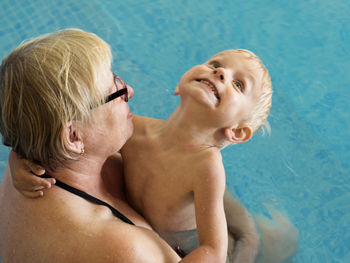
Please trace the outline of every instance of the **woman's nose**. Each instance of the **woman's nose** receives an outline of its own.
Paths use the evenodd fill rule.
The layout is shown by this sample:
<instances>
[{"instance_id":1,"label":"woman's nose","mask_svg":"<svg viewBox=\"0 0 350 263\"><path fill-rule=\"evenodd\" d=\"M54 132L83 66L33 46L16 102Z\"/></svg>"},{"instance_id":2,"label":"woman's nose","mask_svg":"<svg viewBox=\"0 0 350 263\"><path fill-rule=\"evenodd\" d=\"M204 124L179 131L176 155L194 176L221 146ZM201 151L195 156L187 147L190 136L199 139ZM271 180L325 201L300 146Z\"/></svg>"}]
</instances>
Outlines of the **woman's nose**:
<instances>
[{"instance_id":1,"label":"woman's nose","mask_svg":"<svg viewBox=\"0 0 350 263\"><path fill-rule=\"evenodd\" d=\"M215 69L214 70L214 74L221 82L225 82L225 70L222 68L217 68Z\"/></svg>"},{"instance_id":2,"label":"woman's nose","mask_svg":"<svg viewBox=\"0 0 350 263\"><path fill-rule=\"evenodd\" d=\"M129 101L133 96L134 94L134 90L131 86L127 85L128 93L128 97Z\"/></svg>"}]
</instances>

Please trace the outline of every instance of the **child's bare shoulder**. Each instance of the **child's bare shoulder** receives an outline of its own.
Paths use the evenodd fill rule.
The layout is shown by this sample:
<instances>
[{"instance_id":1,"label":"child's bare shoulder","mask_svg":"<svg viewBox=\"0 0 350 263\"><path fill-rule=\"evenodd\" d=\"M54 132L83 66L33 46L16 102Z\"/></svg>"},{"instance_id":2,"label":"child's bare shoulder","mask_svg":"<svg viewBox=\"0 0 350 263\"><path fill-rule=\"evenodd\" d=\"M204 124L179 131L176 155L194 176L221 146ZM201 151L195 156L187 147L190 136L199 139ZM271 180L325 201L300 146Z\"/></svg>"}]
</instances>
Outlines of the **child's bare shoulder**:
<instances>
[{"instance_id":1,"label":"child's bare shoulder","mask_svg":"<svg viewBox=\"0 0 350 263\"><path fill-rule=\"evenodd\" d=\"M215 149L208 149L210 150L199 151L197 155L197 159L198 157L201 161L201 166L202 166L206 169L211 169L211 168L215 169L223 167L222 158L222 156L219 150Z\"/></svg>"},{"instance_id":2,"label":"child's bare shoulder","mask_svg":"<svg viewBox=\"0 0 350 263\"><path fill-rule=\"evenodd\" d=\"M152 139L151 138L154 133L154 129L155 130L162 124L163 120L140 116L134 116L133 119L134 130L132 135L130 139L128 140L127 144L131 142L140 143L144 140Z\"/></svg>"},{"instance_id":3,"label":"child's bare shoulder","mask_svg":"<svg viewBox=\"0 0 350 263\"><path fill-rule=\"evenodd\" d=\"M144 131L160 124L164 121L162 120L148 117L140 116L134 116L133 119L133 123L136 130L137 131Z\"/></svg>"},{"instance_id":4,"label":"child's bare shoulder","mask_svg":"<svg viewBox=\"0 0 350 263\"><path fill-rule=\"evenodd\" d=\"M219 177L224 177L225 173L221 155L220 152L214 151L204 151L206 152L199 153L198 156L198 162L196 166L198 179L202 179L204 176L207 180L211 178L214 180L218 178Z\"/></svg>"}]
</instances>

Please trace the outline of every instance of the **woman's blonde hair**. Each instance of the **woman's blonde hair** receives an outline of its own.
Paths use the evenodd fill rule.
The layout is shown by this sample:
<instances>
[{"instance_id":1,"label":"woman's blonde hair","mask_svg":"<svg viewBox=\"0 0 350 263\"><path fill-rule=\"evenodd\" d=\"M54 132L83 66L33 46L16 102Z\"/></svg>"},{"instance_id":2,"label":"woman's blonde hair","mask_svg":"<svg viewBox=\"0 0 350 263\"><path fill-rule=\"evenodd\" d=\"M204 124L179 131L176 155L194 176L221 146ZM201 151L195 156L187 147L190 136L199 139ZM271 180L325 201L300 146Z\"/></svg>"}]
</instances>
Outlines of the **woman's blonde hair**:
<instances>
[{"instance_id":1,"label":"woman's blonde hair","mask_svg":"<svg viewBox=\"0 0 350 263\"><path fill-rule=\"evenodd\" d=\"M63 143L60 136L63 128L71 121L88 121L90 117L92 108L102 103L104 94L100 84L101 77L111 66L111 53L109 45L96 35L76 29L67 29L38 37L21 44L2 60L0 72L0 110L1 116L0 129L4 144L11 147L22 157L53 169L62 164L66 160L71 160L75 158L68 152Z\"/></svg>"}]
</instances>

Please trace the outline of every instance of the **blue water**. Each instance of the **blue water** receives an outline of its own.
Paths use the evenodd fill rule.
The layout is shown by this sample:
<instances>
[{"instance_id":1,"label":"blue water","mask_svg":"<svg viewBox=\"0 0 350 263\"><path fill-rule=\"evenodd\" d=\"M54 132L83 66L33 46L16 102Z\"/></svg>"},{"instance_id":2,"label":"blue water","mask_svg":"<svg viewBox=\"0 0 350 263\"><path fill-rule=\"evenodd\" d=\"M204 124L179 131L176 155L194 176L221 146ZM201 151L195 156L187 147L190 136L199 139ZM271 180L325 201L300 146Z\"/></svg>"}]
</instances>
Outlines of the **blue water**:
<instances>
[{"instance_id":1,"label":"blue water","mask_svg":"<svg viewBox=\"0 0 350 263\"><path fill-rule=\"evenodd\" d=\"M293 262L350 262L350 150L350 86L350 2L346 0L288 0L282 1L262 0L239 1L179 0L78 1L0 0L0 57L3 57L23 40L41 34L68 27L77 27L97 34L110 43L114 56L113 70L124 78L135 90L135 96L130 102L131 109L136 114L160 118L166 118L180 101L172 95L177 82L185 71L194 65L203 62L220 50L234 48L243 48L252 50L262 59L270 72L274 88L273 105L269 119L272 127L271 136L256 136L247 144L226 148L223 152L229 188L235 191L239 199L253 212L260 213L265 211L261 203L269 203L284 211L300 231L299 239L300 249ZM8 149L0 145L0 174L7 163Z\"/></svg>"}]
</instances>

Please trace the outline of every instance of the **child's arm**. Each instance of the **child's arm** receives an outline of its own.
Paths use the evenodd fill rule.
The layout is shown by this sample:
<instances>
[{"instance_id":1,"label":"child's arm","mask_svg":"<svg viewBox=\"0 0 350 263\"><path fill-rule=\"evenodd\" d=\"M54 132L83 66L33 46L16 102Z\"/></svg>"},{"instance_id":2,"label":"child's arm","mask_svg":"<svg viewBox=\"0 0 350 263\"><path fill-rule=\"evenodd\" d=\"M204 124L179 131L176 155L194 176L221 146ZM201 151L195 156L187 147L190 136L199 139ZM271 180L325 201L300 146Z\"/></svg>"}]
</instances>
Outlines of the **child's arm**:
<instances>
[{"instance_id":1,"label":"child's arm","mask_svg":"<svg viewBox=\"0 0 350 263\"><path fill-rule=\"evenodd\" d=\"M242 206L238 200L231 195L228 189L226 189L224 197L224 206L226 217L228 229L229 233L235 237L235 243L234 247L229 247L228 256L232 262L236 263L241 262L250 263L255 262L259 252L259 242L260 244L259 235L256 229L254 221L252 217L246 209Z\"/></svg>"},{"instance_id":2,"label":"child's arm","mask_svg":"<svg viewBox=\"0 0 350 263\"><path fill-rule=\"evenodd\" d=\"M45 174L44 168L29 161L28 160L19 158L17 154L13 151L11 151L9 157L9 163L13 184L16 189L25 196L32 198L39 197L43 196L44 192L42 190L50 188L52 184L55 184L55 178L43 178L37 177Z\"/></svg>"},{"instance_id":3,"label":"child's arm","mask_svg":"<svg viewBox=\"0 0 350 263\"><path fill-rule=\"evenodd\" d=\"M227 236L227 228L223 204L223 198L225 187L225 178L224 169L221 163L219 164L209 165L212 167L204 167L198 171L198 175L195 176L194 185L194 197L199 246L184 258L181 262L202 262L217 262L215 263L225 262L227 253L227 245L228 241Z\"/></svg>"}]
</instances>

